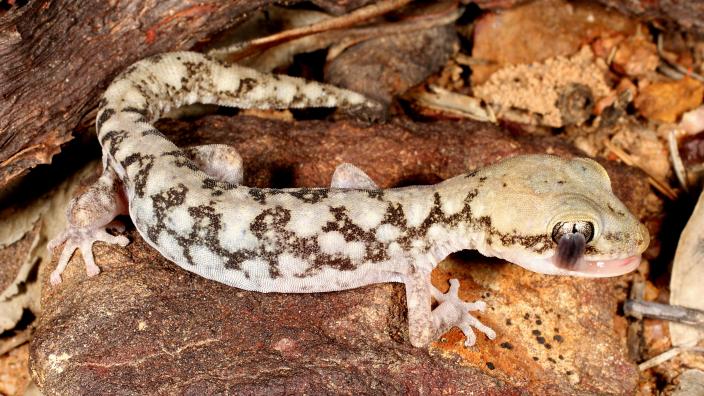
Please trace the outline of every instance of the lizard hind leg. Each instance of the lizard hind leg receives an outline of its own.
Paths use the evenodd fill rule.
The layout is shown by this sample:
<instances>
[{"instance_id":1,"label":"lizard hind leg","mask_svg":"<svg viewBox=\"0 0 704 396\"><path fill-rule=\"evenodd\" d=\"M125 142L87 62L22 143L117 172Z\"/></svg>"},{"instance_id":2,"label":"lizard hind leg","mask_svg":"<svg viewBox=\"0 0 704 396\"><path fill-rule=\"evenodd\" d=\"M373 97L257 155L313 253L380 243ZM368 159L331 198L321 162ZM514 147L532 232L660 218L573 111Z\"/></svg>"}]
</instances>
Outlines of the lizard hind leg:
<instances>
[{"instance_id":1,"label":"lizard hind leg","mask_svg":"<svg viewBox=\"0 0 704 396\"><path fill-rule=\"evenodd\" d=\"M126 199L122 190L112 169L108 167L104 171L102 176L82 193L71 200L67 209L68 228L48 243L48 248L52 250L61 244L65 243L58 261L57 268L51 273L50 281L53 286L62 282L61 276L76 249L81 251L86 267L87 276L95 276L101 271L95 262L92 251L92 244L98 241L125 246L130 242L125 236L115 236L110 234L105 230L110 229L124 230L124 225L113 219L117 216L128 212Z\"/></svg>"},{"instance_id":2,"label":"lizard hind leg","mask_svg":"<svg viewBox=\"0 0 704 396\"><path fill-rule=\"evenodd\" d=\"M210 176L220 181L238 185L242 184L244 174L243 169L243 162L241 157L234 147L223 144L211 144L196 146L184 149L188 157L204 172Z\"/></svg>"},{"instance_id":3,"label":"lizard hind leg","mask_svg":"<svg viewBox=\"0 0 704 396\"><path fill-rule=\"evenodd\" d=\"M367 189L371 190L380 189L377 185L366 173L356 166L349 163L343 163L337 166L333 174L330 187L332 188L345 189L345 188L352 189Z\"/></svg>"}]
</instances>

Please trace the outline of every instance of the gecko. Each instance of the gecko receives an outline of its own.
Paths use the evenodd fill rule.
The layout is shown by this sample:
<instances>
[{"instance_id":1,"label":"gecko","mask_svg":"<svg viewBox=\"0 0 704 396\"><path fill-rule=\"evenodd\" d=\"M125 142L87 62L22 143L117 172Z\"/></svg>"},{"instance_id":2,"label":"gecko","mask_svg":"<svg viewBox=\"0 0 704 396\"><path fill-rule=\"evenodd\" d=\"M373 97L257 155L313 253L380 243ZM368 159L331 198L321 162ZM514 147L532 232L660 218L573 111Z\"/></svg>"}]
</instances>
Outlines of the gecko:
<instances>
[{"instance_id":1,"label":"gecko","mask_svg":"<svg viewBox=\"0 0 704 396\"><path fill-rule=\"evenodd\" d=\"M483 255L501 258L537 273L591 277L617 276L635 270L649 241L648 231L613 193L609 177L601 164L586 158L566 159L549 155L521 155L430 185L382 189L361 169L345 162L335 169L329 188L256 188L243 185L243 160L232 146L214 144L180 149L152 125L170 109L196 102L241 108L280 109L310 107L336 107L354 114L372 114L380 110L380 104L352 91L284 75L267 74L232 64L225 64L197 52L176 52L152 56L137 62L116 77L99 102L96 123L97 136L102 148L103 173L96 182L71 200L67 208L68 228L49 243L51 249L64 245L49 283L59 285L62 273L77 248L82 254L88 277L99 273L91 248L96 241L127 246L126 236L108 233L118 215L128 214L140 236L163 256L189 272L238 288L256 292L301 293L333 292L377 283L398 282L405 284L410 344L424 347L455 325L464 332L466 347L476 343L474 328L493 340L497 333L470 313L486 309L484 301L466 302L458 297L459 281L451 278L449 291L443 293L431 284L430 273L437 264L453 252L472 248Z\"/></svg>"}]
</instances>

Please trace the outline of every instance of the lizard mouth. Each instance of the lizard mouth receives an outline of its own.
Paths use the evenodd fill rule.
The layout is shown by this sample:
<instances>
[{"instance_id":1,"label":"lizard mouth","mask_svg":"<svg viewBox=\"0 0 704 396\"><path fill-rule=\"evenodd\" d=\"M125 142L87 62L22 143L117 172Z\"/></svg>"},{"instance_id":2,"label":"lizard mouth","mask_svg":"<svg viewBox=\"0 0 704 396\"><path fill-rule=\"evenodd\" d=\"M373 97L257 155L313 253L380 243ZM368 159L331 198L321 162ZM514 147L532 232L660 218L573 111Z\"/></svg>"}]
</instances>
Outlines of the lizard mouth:
<instances>
[{"instance_id":1,"label":"lizard mouth","mask_svg":"<svg viewBox=\"0 0 704 396\"><path fill-rule=\"evenodd\" d=\"M630 257L608 260L593 260L581 259L573 266L567 270L570 275L593 277L608 277L619 276L630 272L636 269L640 264L641 255L635 255Z\"/></svg>"},{"instance_id":2,"label":"lizard mouth","mask_svg":"<svg viewBox=\"0 0 704 396\"><path fill-rule=\"evenodd\" d=\"M574 232L572 233L565 233L559 240L557 249L552 261L554 265L570 275L592 277L607 277L623 275L637 268L640 263L640 254L636 254L624 258L595 260L585 256L586 244L586 238L581 232Z\"/></svg>"}]
</instances>

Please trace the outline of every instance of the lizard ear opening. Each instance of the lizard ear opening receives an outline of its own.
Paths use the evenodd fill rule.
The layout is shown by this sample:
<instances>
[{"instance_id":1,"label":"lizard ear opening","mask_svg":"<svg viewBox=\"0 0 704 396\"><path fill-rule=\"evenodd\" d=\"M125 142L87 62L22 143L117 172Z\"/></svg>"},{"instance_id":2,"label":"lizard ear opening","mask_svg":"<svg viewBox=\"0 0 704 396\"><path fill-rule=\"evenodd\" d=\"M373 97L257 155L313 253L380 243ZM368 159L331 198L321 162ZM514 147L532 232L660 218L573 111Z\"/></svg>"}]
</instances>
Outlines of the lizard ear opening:
<instances>
[{"instance_id":1,"label":"lizard ear opening","mask_svg":"<svg viewBox=\"0 0 704 396\"><path fill-rule=\"evenodd\" d=\"M584 235L578 231L573 233L566 233L559 239L555 261L557 266L566 269L575 269L585 253L586 245L586 240Z\"/></svg>"}]
</instances>

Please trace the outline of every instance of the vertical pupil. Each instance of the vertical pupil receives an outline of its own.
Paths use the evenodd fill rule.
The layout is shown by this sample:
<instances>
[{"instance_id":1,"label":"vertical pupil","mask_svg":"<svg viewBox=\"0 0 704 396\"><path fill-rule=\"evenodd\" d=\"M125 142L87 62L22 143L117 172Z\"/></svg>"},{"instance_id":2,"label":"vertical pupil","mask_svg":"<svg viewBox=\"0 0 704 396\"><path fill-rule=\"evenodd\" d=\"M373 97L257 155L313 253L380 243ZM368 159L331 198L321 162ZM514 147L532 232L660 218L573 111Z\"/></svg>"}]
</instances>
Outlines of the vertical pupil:
<instances>
[{"instance_id":1,"label":"vertical pupil","mask_svg":"<svg viewBox=\"0 0 704 396\"><path fill-rule=\"evenodd\" d=\"M556 224L553 230L552 235L553 241L558 242L563 235L570 234L574 234L578 233L583 235L586 242L592 241L593 233L593 227L592 223L585 221L581 221L577 222L560 222Z\"/></svg>"}]
</instances>

